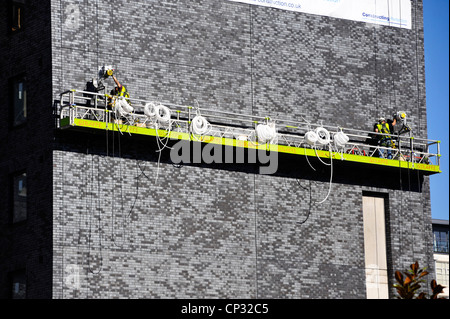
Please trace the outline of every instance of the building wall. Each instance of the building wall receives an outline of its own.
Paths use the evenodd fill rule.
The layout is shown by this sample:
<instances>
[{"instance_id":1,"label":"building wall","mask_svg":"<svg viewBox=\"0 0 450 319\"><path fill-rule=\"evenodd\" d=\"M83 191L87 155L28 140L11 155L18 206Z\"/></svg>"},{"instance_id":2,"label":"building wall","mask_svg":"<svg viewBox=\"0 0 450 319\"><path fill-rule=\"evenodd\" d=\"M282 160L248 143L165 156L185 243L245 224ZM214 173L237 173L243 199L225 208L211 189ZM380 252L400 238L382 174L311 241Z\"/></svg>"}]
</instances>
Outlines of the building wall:
<instances>
[{"instance_id":1,"label":"building wall","mask_svg":"<svg viewBox=\"0 0 450 319\"><path fill-rule=\"evenodd\" d=\"M166 160L159 164L153 152L155 145L147 141L136 141L115 135L114 145L111 135L75 135L58 131L53 158L53 298L176 297L269 298L365 298L365 283L362 202L363 191L383 193L389 200L387 226L390 275L396 270L406 269L415 260L432 267L431 220L428 177L423 181L414 173L397 176L422 184L421 193L389 183L378 189L354 182L351 177L332 184L332 190L325 204L316 204L327 195L329 171L317 172L318 178L298 178L309 166L296 167L291 159L292 174L267 176L239 167L175 166ZM422 9L422 1L413 1L413 30L408 30L247 5L223 0L143 1L55 1L51 2L52 26L52 71L54 100L65 89L83 88L103 64L116 65L118 79L126 85L132 97L188 105L198 102L200 107L286 119L306 119L312 122L370 130L375 120L401 109L406 111L417 135L426 138Z\"/></svg>"},{"instance_id":2,"label":"building wall","mask_svg":"<svg viewBox=\"0 0 450 319\"><path fill-rule=\"evenodd\" d=\"M26 289L26 298L51 298L52 282L52 189L52 140L54 125L52 102L51 67L52 61L51 54L50 1L35 1L27 0L22 15L22 29L13 34L9 25L10 1L3 1L0 7L0 87L0 108L1 112L0 123L0 185L1 190L0 207L0 298L9 298L12 292L11 273L24 270L27 278ZM27 176L27 219L18 223L12 223L12 177L18 172L25 172ZM20 75L26 76L27 118L25 123L16 127L11 125L13 117L11 79Z\"/></svg>"},{"instance_id":3,"label":"building wall","mask_svg":"<svg viewBox=\"0 0 450 319\"><path fill-rule=\"evenodd\" d=\"M449 231L448 220L432 219L433 240L433 244L435 272L435 278L437 283L445 287L443 291L438 297L449 298L448 288L449 284L449 259L448 248L449 244L448 235Z\"/></svg>"},{"instance_id":4,"label":"building wall","mask_svg":"<svg viewBox=\"0 0 450 319\"><path fill-rule=\"evenodd\" d=\"M440 297L448 299L449 297L448 281L449 267L449 255L447 254L436 254L435 252L434 256L436 275L436 279L437 283L445 287L442 293L438 295Z\"/></svg>"}]
</instances>

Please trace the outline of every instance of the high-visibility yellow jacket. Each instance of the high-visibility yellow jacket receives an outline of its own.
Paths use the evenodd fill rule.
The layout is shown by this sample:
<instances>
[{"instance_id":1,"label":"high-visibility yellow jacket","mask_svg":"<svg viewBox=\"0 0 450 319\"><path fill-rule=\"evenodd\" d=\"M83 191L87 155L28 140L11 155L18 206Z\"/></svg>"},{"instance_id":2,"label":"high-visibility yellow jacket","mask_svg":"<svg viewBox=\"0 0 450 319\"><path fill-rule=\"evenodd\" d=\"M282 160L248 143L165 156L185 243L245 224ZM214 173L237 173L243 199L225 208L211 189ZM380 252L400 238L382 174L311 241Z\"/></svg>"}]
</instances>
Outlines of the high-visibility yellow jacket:
<instances>
[{"instance_id":1,"label":"high-visibility yellow jacket","mask_svg":"<svg viewBox=\"0 0 450 319\"><path fill-rule=\"evenodd\" d=\"M385 124L377 124L376 127L378 129L378 133L389 134L391 134L390 125L387 123L383 123ZM387 136L379 136L379 139L382 141L387 139L391 139L391 136L389 135Z\"/></svg>"},{"instance_id":2,"label":"high-visibility yellow jacket","mask_svg":"<svg viewBox=\"0 0 450 319\"><path fill-rule=\"evenodd\" d=\"M126 98L128 103L131 104L129 100L129 94L125 86L122 85L118 92L117 91L117 96L119 97L123 96L122 97ZM110 96L108 99L108 106L112 107L112 99ZM111 93L111 95L116 95L116 94L115 90L112 90Z\"/></svg>"},{"instance_id":3,"label":"high-visibility yellow jacket","mask_svg":"<svg viewBox=\"0 0 450 319\"><path fill-rule=\"evenodd\" d=\"M126 98L129 98L129 94L125 86L124 87L122 84L121 89L119 89L119 91L117 95L120 96L122 96Z\"/></svg>"}]
</instances>

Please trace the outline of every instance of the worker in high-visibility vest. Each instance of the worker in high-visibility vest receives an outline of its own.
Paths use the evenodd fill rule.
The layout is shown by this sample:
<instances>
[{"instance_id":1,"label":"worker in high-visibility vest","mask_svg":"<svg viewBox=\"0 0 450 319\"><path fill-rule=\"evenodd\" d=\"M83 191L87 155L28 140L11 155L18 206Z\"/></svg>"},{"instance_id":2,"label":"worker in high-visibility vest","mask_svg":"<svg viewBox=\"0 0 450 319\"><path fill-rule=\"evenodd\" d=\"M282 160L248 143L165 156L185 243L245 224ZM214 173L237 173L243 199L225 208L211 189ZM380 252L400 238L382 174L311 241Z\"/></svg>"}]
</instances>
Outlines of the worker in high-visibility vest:
<instances>
[{"instance_id":1,"label":"worker in high-visibility vest","mask_svg":"<svg viewBox=\"0 0 450 319\"><path fill-rule=\"evenodd\" d=\"M114 81L116 84L115 90L115 94L113 95L121 96L125 97L127 99L129 98L129 94L125 86L121 85L115 76L113 75L112 77Z\"/></svg>"},{"instance_id":2,"label":"worker in high-visibility vest","mask_svg":"<svg viewBox=\"0 0 450 319\"><path fill-rule=\"evenodd\" d=\"M374 127L374 132L379 133L386 134L384 135L377 135L378 140L378 144L383 147L387 147L391 148L395 147L395 143L390 135L394 132L394 127L397 123L397 119L395 118L392 120L388 119L387 121L385 118L381 117L378 122ZM387 158L392 160L392 153L390 149L387 149ZM386 150L379 148L379 156L384 158L384 151Z\"/></svg>"},{"instance_id":3,"label":"worker in high-visibility vest","mask_svg":"<svg viewBox=\"0 0 450 319\"><path fill-rule=\"evenodd\" d=\"M116 86L112 91L111 89L110 95L113 96L124 97L129 104L131 105L130 101L129 100L129 94L125 86L120 83L114 75L111 76L116 84ZM111 108L112 103L112 99L110 96L109 99L108 107L109 105Z\"/></svg>"}]
</instances>

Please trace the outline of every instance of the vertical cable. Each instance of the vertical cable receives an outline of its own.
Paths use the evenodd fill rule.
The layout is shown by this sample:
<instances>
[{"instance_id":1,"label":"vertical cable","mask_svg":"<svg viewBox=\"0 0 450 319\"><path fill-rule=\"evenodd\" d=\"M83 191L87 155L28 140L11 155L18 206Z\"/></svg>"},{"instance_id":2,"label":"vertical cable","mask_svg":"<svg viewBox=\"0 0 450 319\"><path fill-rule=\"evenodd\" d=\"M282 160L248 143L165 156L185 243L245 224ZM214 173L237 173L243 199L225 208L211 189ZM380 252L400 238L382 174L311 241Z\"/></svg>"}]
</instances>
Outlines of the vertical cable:
<instances>
[{"instance_id":1,"label":"vertical cable","mask_svg":"<svg viewBox=\"0 0 450 319\"><path fill-rule=\"evenodd\" d=\"M378 83L377 64L378 50L377 35L377 31L375 26L373 26L374 46L374 66L375 86L375 108L377 112L377 117L378 119L381 115L380 116L380 111L378 107Z\"/></svg>"},{"instance_id":2,"label":"vertical cable","mask_svg":"<svg viewBox=\"0 0 450 319\"><path fill-rule=\"evenodd\" d=\"M254 70L253 59L253 16L252 5L248 5L249 9L250 35L250 82L251 89L250 87L251 110L251 114L254 115L254 81L253 74ZM254 215L255 223L254 221L255 233L255 298L258 298L258 238L257 234L258 230L257 215L256 192L256 174L253 174L254 194L253 200L254 202L254 208L255 212Z\"/></svg>"},{"instance_id":3,"label":"vertical cable","mask_svg":"<svg viewBox=\"0 0 450 319\"><path fill-rule=\"evenodd\" d=\"M423 189L419 186L421 185L420 180L420 176L419 171L417 171L417 175L419 188L420 200L420 204L422 208L422 222L424 226L424 230L422 233L422 239L425 244L426 258L427 266L430 268L435 269L434 260L430 260L430 256L433 252L433 245L430 252L429 245L429 241L427 240L431 239L425 234L428 234L427 229L427 225L429 225L427 218L425 206L424 208L423 191ZM427 280L428 286L430 281L431 280ZM431 210L431 202L430 204L430 212Z\"/></svg>"},{"instance_id":4,"label":"vertical cable","mask_svg":"<svg viewBox=\"0 0 450 319\"><path fill-rule=\"evenodd\" d=\"M422 124L421 122L420 97L420 93L419 72L419 56L418 52L419 48L418 41L419 41L418 36L419 30L418 30L417 9L418 4L416 0L415 3L414 7L415 33L415 39L416 49L415 53L416 57L416 79L417 97L418 119L418 130L420 135L421 129Z\"/></svg>"},{"instance_id":5,"label":"vertical cable","mask_svg":"<svg viewBox=\"0 0 450 319\"><path fill-rule=\"evenodd\" d=\"M390 33L389 42L389 48L391 63L391 74L392 90L389 95L390 105L391 107L391 96L393 95L395 111L397 108L396 109L397 102L396 89L396 85L395 74L396 72L397 81L399 81L399 70L394 69L394 51L392 43L393 34L397 32L402 32L401 23L401 13L400 15L400 27L398 31L395 27L390 28L390 30L389 35ZM390 5L389 0L388 1L388 7L389 17L390 15ZM401 4L400 2L400 6L401 8Z\"/></svg>"},{"instance_id":6,"label":"vertical cable","mask_svg":"<svg viewBox=\"0 0 450 319\"><path fill-rule=\"evenodd\" d=\"M92 209L94 205L93 202L93 191L91 190L90 212L89 213L89 231L88 252L89 254L88 259L88 265L89 271L93 274L99 274L101 271L103 266L102 245L101 222L101 214L99 204L100 185L99 178L98 174L99 174L100 159L98 159L97 163L97 186L98 192L96 202L96 208L99 212L98 224L99 244L100 265L98 270L95 273L90 266L91 245L92 225ZM94 180L94 156L92 156L91 165L91 183L93 186Z\"/></svg>"},{"instance_id":7,"label":"vertical cable","mask_svg":"<svg viewBox=\"0 0 450 319\"><path fill-rule=\"evenodd\" d=\"M413 258L412 262L415 262L414 243L414 239L413 222L414 215L409 218L410 222L410 226L411 242L412 260ZM408 195L409 199L408 201L409 205L412 205L413 201L411 194L411 185L410 170L408 167ZM409 214L414 211L412 209L409 209Z\"/></svg>"},{"instance_id":8,"label":"vertical cable","mask_svg":"<svg viewBox=\"0 0 450 319\"><path fill-rule=\"evenodd\" d=\"M389 108L391 111L392 102L391 97L392 99L392 93L395 89L394 83L393 68L393 59L392 44L392 40L390 26L390 20L389 23L389 28L386 28L386 32L387 30L389 34L388 53L389 51L390 63L390 71L391 81L392 87L389 93ZM387 0L388 16L389 18L390 16L390 5L389 0Z\"/></svg>"},{"instance_id":9,"label":"vertical cable","mask_svg":"<svg viewBox=\"0 0 450 319\"><path fill-rule=\"evenodd\" d=\"M60 70L61 74L60 75L60 84L64 84L63 77L64 77L63 66L63 28L64 24L63 19L63 1L60 1L60 16L61 14L60 21L60 64ZM61 87L58 88L61 89Z\"/></svg>"},{"instance_id":10,"label":"vertical cable","mask_svg":"<svg viewBox=\"0 0 450 319\"><path fill-rule=\"evenodd\" d=\"M255 297L257 300L258 296L258 235L257 237L258 227L257 216L258 216L257 212L258 210L256 200L256 174L253 174L254 178L253 180L254 186L254 198L253 196L255 215L254 213L255 225Z\"/></svg>"},{"instance_id":11,"label":"vertical cable","mask_svg":"<svg viewBox=\"0 0 450 319\"><path fill-rule=\"evenodd\" d=\"M419 60L419 28L417 16L417 10L418 4L417 0L414 3L414 23L415 21L414 31L416 48L415 52L416 64L416 77L417 99L418 123L418 130L421 135L421 128L422 124L421 115L421 105L420 98L421 94L419 76L420 73L419 68L420 65ZM418 184L423 217L424 218L426 211L423 202L422 198L423 194L422 193L423 191L421 187L419 172L417 172L418 180ZM426 256L428 267L435 268L431 264L429 248L427 238L425 238ZM425 223L425 220L422 220L423 223L424 231L426 230L426 225L429 223ZM425 128L424 132L427 137L427 131ZM422 11L422 19L423 17L423 9ZM430 214L431 212L431 204L430 206ZM429 285L429 281L427 278L427 282Z\"/></svg>"},{"instance_id":12,"label":"vertical cable","mask_svg":"<svg viewBox=\"0 0 450 319\"><path fill-rule=\"evenodd\" d=\"M61 197L63 201L62 205L63 209L60 209L60 216L59 223L61 228L63 228L64 222L63 224L64 211L66 207L65 204L64 206L65 201L63 197L65 193L64 189L65 187L65 182L64 175L65 177L64 168L64 153L65 152L60 152L61 162L61 186L62 192ZM63 251L62 255L61 268L61 280L62 278L61 287L61 298L64 298L64 234L65 232L63 230L63 243L61 247ZM62 148L63 150L64 151L64 148Z\"/></svg>"},{"instance_id":13,"label":"vertical cable","mask_svg":"<svg viewBox=\"0 0 450 319\"><path fill-rule=\"evenodd\" d=\"M98 4L98 0L96 2L96 35L97 39L96 43L97 55L97 71L99 68L99 19Z\"/></svg>"},{"instance_id":14,"label":"vertical cable","mask_svg":"<svg viewBox=\"0 0 450 319\"><path fill-rule=\"evenodd\" d=\"M97 197L97 210L99 215L98 218L98 226L99 240L100 260L100 265L99 273L102 268L103 264L102 241L103 237L102 230L102 218L101 220L102 214L102 210L101 203L100 201L101 197L100 172L100 162L101 158L99 155L97 158L97 188L98 192Z\"/></svg>"},{"instance_id":15,"label":"vertical cable","mask_svg":"<svg viewBox=\"0 0 450 319\"><path fill-rule=\"evenodd\" d=\"M417 10L418 4L417 0L414 3L415 37L416 51L415 50L416 60L416 76L417 98L418 124L418 130L420 135L422 131L421 106L420 98L421 94L420 88L419 73L419 42L419 29L417 17ZM431 264L430 255L433 253L429 251L428 241L425 239L426 254L427 266L434 269L434 262L432 266ZM421 202L423 213L425 216L425 208ZM426 128L423 133L428 137ZM427 284L428 286L431 280L427 279ZM429 224L424 222L424 228L426 228L425 224ZM430 204L430 214L431 212L431 202ZM418 182L420 188L420 179ZM421 201L423 196L421 192ZM423 9L422 11L422 19L423 17ZM425 122L425 128L426 126L426 120Z\"/></svg>"},{"instance_id":16,"label":"vertical cable","mask_svg":"<svg viewBox=\"0 0 450 319\"><path fill-rule=\"evenodd\" d=\"M250 70L250 89L251 109L251 114L254 115L254 80L253 73L254 69L253 60L254 59L253 52L253 18L252 5L249 5L250 19Z\"/></svg>"}]
</instances>

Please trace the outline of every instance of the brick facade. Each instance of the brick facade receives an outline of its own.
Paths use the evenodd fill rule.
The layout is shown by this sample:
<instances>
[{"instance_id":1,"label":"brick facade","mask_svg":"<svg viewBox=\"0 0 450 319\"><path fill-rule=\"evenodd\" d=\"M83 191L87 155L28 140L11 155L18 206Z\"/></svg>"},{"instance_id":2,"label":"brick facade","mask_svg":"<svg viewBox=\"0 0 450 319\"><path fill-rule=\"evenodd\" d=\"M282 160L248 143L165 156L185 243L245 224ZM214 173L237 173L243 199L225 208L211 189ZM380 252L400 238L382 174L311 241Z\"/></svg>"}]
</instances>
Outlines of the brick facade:
<instances>
[{"instance_id":1,"label":"brick facade","mask_svg":"<svg viewBox=\"0 0 450 319\"><path fill-rule=\"evenodd\" d=\"M326 203L318 204L328 193L330 169L322 167L315 172L304 162L296 163L295 157L282 157L283 171L274 175L260 175L252 167L240 166L188 165L177 167L164 157L159 166L154 141L124 136L53 131L53 126L47 126L43 141L53 138L51 155L42 164L32 165L27 156L17 156L33 167L46 166L41 172L44 185L53 185L44 200L47 234L52 233L53 240L44 246L53 263L49 267L52 277L42 297L68 298L365 298L364 241L362 213L362 192L379 192L388 198L387 221L389 270L405 269L414 260L432 267L431 216L428 178L391 170L383 183L379 171L365 172L342 167ZM73 88L82 89L104 63L116 66L118 79L126 85L133 98L192 105L197 101L201 107L285 119L306 119L311 122L370 130L375 119L405 109L418 137L426 137L422 1L412 1L413 26L411 30L376 26L364 23L248 5L224 0L142 1L53 1L45 11L51 18L51 62L48 47L43 62L49 77L44 81L52 87L52 98L46 97L40 107L46 124L53 123L51 107L62 91ZM79 287L73 287L66 281L78 273ZM0 163L10 171L15 162L5 159Z\"/></svg>"}]
</instances>

